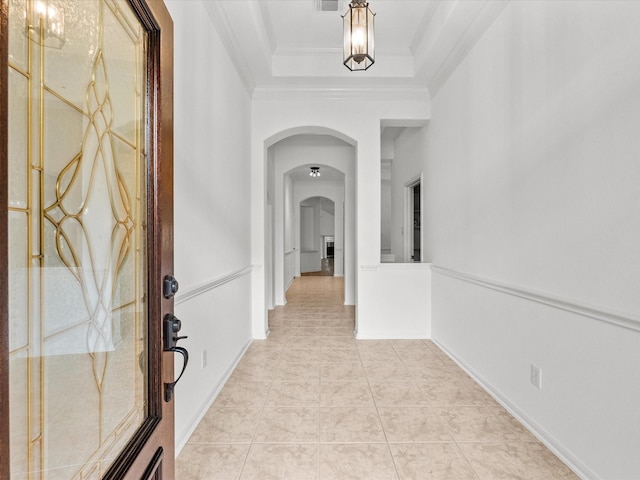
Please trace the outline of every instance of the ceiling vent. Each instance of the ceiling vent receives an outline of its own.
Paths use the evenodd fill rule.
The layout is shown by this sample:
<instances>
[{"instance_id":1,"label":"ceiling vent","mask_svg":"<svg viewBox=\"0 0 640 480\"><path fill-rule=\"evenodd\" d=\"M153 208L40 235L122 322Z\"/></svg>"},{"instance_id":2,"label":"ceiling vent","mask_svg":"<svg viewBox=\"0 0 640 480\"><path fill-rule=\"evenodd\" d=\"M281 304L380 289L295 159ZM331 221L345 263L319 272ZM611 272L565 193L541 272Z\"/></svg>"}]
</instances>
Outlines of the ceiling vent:
<instances>
[{"instance_id":1,"label":"ceiling vent","mask_svg":"<svg viewBox=\"0 0 640 480\"><path fill-rule=\"evenodd\" d=\"M341 12L343 4L343 0L314 0L315 6L316 11L321 12Z\"/></svg>"}]
</instances>

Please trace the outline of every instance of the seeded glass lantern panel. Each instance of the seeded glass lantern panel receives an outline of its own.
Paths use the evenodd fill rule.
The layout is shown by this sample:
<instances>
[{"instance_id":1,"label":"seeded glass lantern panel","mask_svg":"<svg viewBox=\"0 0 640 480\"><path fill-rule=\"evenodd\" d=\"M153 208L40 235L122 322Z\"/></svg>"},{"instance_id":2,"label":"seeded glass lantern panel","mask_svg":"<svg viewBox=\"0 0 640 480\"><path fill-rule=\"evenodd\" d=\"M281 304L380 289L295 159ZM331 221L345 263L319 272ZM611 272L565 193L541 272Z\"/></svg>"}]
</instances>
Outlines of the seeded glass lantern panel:
<instances>
[{"instance_id":1,"label":"seeded glass lantern panel","mask_svg":"<svg viewBox=\"0 0 640 480\"><path fill-rule=\"evenodd\" d=\"M366 70L375 62L374 21L375 14L369 9L369 4L362 0L354 0L349 4L349 9L343 17L344 47L344 65L352 71Z\"/></svg>"}]
</instances>

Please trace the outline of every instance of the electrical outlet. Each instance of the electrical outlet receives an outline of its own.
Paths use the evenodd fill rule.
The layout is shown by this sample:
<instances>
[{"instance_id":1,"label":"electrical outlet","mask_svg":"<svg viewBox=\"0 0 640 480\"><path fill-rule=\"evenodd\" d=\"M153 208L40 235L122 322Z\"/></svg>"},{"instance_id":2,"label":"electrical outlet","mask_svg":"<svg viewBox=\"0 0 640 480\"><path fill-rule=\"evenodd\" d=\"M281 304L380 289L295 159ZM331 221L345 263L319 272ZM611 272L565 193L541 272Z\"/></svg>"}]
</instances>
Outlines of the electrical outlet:
<instances>
[{"instance_id":1,"label":"electrical outlet","mask_svg":"<svg viewBox=\"0 0 640 480\"><path fill-rule=\"evenodd\" d=\"M530 378L531 384L540 389L542 388L542 373L541 368L536 366L532 364L531 367L530 374Z\"/></svg>"},{"instance_id":2,"label":"electrical outlet","mask_svg":"<svg viewBox=\"0 0 640 480\"><path fill-rule=\"evenodd\" d=\"M207 365L208 358L207 357L207 350L203 350L201 354L201 368L204 369Z\"/></svg>"}]
</instances>

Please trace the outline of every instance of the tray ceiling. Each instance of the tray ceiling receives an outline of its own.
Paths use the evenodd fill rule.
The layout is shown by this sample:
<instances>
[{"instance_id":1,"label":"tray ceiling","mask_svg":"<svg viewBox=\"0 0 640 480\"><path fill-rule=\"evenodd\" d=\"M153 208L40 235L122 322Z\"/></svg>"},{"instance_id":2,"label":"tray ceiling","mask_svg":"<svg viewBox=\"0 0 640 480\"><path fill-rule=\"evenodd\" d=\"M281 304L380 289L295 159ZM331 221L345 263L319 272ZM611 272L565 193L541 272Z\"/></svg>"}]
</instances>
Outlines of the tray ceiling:
<instances>
[{"instance_id":1,"label":"tray ceiling","mask_svg":"<svg viewBox=\"0 0 640 480\"><path fill-rule=\"evenodd\" d=\"M367 72L352 72L342 65L342 16L347 4L346 0L337 0L338 11L318 11L318 0L204 0L207 9L248 90L277 89L353 90L358 89L427 89L433 94L508 3L500 0L464 0L370 0L370 7L376 14L376 62Z\"/></svg>"}]
</instances>

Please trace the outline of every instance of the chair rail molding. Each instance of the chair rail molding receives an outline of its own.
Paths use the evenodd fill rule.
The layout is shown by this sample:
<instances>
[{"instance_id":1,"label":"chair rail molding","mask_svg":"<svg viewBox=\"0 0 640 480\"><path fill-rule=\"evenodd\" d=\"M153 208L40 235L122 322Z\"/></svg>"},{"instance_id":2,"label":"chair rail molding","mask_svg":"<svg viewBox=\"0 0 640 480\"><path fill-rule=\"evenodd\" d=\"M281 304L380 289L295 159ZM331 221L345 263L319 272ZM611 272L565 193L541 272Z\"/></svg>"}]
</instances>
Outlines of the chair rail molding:
<instances>
[{"instance_id":1,"label":"chair rail molding","mask_svg":"<svg viewBox=\"0 0 640 480\"><path fill-rule=\"evenodd\" d=\"M176 306L204 293L228 283L246 275L257 269L256 266L251 265L222 276L212 279L192 287L188 288L184 291L176 295L175 302Z\"/></svg>"},{"instance_id":2,"label":"chair rail molding","mask_svg":"<svg viewBox=\"0 0 640 480\"><path fill-rule=\"evenodd\" d=\"M640 316L628 313L615 311L604 307L591 305L577 300L564 298L514 285L500 282L434 265L432 269L434 273L442 275L490 289L573 313L634 331L640 332Z\"/></svg>"}]
</instances>

